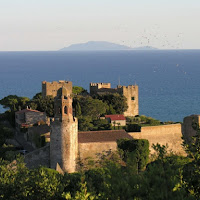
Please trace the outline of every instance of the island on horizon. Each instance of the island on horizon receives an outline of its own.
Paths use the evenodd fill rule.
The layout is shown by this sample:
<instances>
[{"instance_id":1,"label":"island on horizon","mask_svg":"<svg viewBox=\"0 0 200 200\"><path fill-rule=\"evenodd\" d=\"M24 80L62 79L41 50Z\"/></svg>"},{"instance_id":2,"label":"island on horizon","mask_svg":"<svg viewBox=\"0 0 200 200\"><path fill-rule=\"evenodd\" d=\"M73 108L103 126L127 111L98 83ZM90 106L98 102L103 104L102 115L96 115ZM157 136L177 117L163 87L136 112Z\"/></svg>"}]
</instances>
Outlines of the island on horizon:
<instances>
[{"instance_id":1,"label":"island on horizon","mask_svg":"<svg viewBox=\"0 0 200 200\"><path fill-rule=\"evenodd\" d=\"M133 48L123 45L113 43L105 41L88 41L90 42L83 43L73 44L67 47L65 47L59 50L60 51L107 51L124 50L157 50L159 49L149 46L145 46Z\"/></svg>"}]
</instances>

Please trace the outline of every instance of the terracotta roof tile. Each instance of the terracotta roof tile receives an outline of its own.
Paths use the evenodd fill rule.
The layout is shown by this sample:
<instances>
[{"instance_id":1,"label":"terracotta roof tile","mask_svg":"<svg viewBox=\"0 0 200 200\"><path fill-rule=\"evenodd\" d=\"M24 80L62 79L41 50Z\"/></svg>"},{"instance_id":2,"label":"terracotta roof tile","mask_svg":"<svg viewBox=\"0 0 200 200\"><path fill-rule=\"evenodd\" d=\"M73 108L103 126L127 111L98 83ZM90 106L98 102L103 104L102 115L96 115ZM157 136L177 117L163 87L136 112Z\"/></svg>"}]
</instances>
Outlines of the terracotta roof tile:
<instances>
[{"instance_id":1,"label":"terracotta roof tile","mask_svg":"<svg viewBox=\"0 0 200 200\"><path fill-rule=\"evenodd\" d=\"M104 131L93 131L79 132L78 135L78 142L81 143L101 142L116 142L117 139L127 138L130 139L134 139L124 130L106 130Z\"/></svg>"},{"instance_id":2,"label":"terracotta roof tile","mask_svg":"<svg viewBox=\"0 0 200 200\"><path fill-rule=\"evenodd\" d=\"M27 109L22 109L24 110L17 111L16 114L24 113L29 112L37 112L41 113L41 112L37 110Z\"/></svg>"},{"instance_id":3,"label":"terracotta roof tile","mask_svg":"<svg viewBox=\"0 0 200 200\"><path fill-rule=\"evenodd\" d=\"M109 118L112 120L110 121L119 120L125 120L127 119L123 116L125 115L119 114L115 114L117 115L105 115L105 118Z\"/></svg>"}]
</instances>

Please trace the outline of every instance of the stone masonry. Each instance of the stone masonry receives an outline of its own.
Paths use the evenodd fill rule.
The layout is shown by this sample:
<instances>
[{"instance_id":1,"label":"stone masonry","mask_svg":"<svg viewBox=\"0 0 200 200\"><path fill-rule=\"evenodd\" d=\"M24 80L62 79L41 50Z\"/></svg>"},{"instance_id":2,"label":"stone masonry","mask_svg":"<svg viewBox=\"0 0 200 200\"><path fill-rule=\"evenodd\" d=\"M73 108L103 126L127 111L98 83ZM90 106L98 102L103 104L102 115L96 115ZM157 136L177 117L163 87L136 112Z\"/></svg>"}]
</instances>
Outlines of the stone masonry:
<instances>
[{"instance_id":1,"label":"stone masonry","mask_svg":"<svg viewBox=\"0 0 200 200\"><path fill-rule=\"evenodd\" d=\"M76 162L78 154L78 123L77 119L73 117L72 100L71 94L72 88L69 90L63 86L59 89L55 98L54 113L55 117L53 122L51 123L50 142L50 167L54 169L56 169L57 165L59 165L61 169L65 172L67 172L71 173L76 171Z\"/></svg>"},{"instance_id":2,"label":"stone masonry","mask_svg":"<svg viewBox=\"0 0 200 200\"><path fill-rule=\"evenodd\" d=\"M118 85L117 88L111 88L111 84L109 83L90 83L90 93L91 95L100 94L98 95L109 93L117 93L126 97L127 99L128 110L124 112L125 117L126 116L135 116L139 114L139 108L138 91L138 87L137 85L133 85L125 86Z\"/></svg>"},{"instance_id":3,"label":"stone masonry","mask_svg":"<svg viewBox=\"0 0 200 200\"><path fill-rule=\"evenodd\" d=\"M66 81L60 80L57 82L58 81L49 82L43 81L42 84L42 95L43 97L51 95L51 96L55 97L57 96L57 92L60 88L64 86L68 91L71 95L72 93L72 82L70 81Z\"/></svg>"}]
</instances>

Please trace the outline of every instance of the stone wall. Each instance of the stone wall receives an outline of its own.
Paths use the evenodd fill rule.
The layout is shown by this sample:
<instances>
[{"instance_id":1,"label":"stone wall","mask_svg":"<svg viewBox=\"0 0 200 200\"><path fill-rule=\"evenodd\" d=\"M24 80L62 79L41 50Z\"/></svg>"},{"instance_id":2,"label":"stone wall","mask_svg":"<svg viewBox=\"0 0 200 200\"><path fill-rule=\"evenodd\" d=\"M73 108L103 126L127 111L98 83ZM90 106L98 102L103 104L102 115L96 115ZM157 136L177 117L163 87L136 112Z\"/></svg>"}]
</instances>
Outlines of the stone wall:
<instances>
[{"instance_id":1,"label":"stone wall","mask_svg":"<svg viewBox=\"0 0 200 200\"><path fill-rule=\"evenodd\" d=\"M167 144L169 148L168 147L169 152L171 150L175 153L182 155L186 155L186 154L182 146L183 141L182 138L182 129L181 124L173 124L171 125L165 125L155 126L141 127L141 132L129 132L129 135L136 139L146 139L149 141L151 153L154 153L154 151L152 147L152 144L156 144L158 143L161 145L165 145Z\"/></svg>"},{"instance_id":2,"label":"stone wall","mask_svg":"<svg viewBox=\"0 0 200 200\"><path fill-rule=\"evenodd\" d=\"M128 107L127 111L124 112L124 115L127 116L135 116L139 114L139 103L138 96L139 98L138 91L138 86L136 85L131 85L127 86L118 86L118 92L127 98L127 103Z\"/></svg>"},{"instance_id":3,"label":"stone wall","mask_svg":"<svg viewBox=\"0 0 200 200\"><path fill-rule=\"evenodd\" d=\"M67 89L70 94L72 94L72 82L70 81L62 81L56 82L58 81L49 82L43 81L42 84L42 96L44 97L50 95L54 97L57 96L57 91L63 86Z\"/></svg>"},{"instance_id":4,"label":"stone wall","mask_svg":"<svg viewBox=\"0 0 200 200\"><path fill-rule=\"evenodd\" d=\"M26 112L25 115L25 122L28 124L34 124L39 122L40 121L44 121L46 124L46 120L47 122L46 114L42 112Z\"/></svg>"},{"instance_id":5,"label":"stone wall","mask_svg":"<svg viewBox=\"0 0 200 200\"><path fill-rule=\"evenodd\" d=\"M117 88L111 88L111 84L109 83L90 83L90 93L91 95L96 94L116 93L120 94L126 97L127 98L127 102L128 108L126 112L124 112L124 115L127 116L134 116L139 114L139 108L138 91L138 86L136 85L122 86L118 85Z\"/></svg>"},{"instance_id":6,"label":"stone wall","mask_svg":"<svg viewBox=\"0 0 200 200\"><path fill-rule=\"evenodd\" d=\"M47 124L43 125L30 127L28 128L28 132L24 134L25 139L35 148L37 148L35 143L35 139L41 138L40 137L41 135L45 136L46 135L50 135L50 126L49 126ZM46 140L44 141L49 142L49 138Z\"/></svg>"},{"instance_id":7,"label":"stone wall","mask_svg":"<svg viewBox=\"0 0 200 200\"><path fill-rule=\"evenodd\" d=\"M97 154L110 150L115 151L117 148L117 143L115 142L93 142L91 143L79 143L79 155L81 160L83 160L87 158L97 158Z\"/></svg>"},{"instance_id":8,"label":"stone wall","mask_svg":"<svg viewBox=\"0 0 200 200\"><path fill-rule=\"evenodd\" d=\"M27 167L29 168L33 168L37 167L42 166L50 167L50 149L49 145L46 146L29 153L25 155L24 160L26 164Z\"/></svg>"},{"instance_id":9,"label":"stone wall","mask_svg":"<svg viewBox=\"0 0 200 200\"><path fill-rule=\"evenodd\" d=\"M190 115L192 116L188 116L184 118L182 127L182 131L183 135L186 140L187 141L189 142L194 135L196 135L197 130L196 130L200 123L200 116L198 115Z\"/></svg>"}]
</instances>

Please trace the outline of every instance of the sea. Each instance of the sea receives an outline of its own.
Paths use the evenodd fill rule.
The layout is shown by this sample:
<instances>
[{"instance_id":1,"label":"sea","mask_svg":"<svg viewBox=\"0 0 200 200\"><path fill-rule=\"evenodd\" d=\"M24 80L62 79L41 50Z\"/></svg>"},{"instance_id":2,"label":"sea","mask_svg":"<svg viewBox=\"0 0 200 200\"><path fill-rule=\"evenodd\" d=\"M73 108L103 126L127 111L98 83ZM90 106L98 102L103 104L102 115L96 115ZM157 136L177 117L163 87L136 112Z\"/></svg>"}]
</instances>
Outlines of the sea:
<instances>
[{"instance_id":1,"label":"sea","mask_svg":"<svg viewBox=\"0 0 200 200\"><path fill-rule=\"evenodd\" d=\"M81 86L89 90L89 82L110 82L113 88L119 84L127 86L137 84L139 87L139 114L153 117L162 121L169 121L182 122L184 117L193 114L200 114L200 50L149 50L145 51L141 50L123 51L72 51L24 52L0 52L0 99L8 95L26 96L32 98L36 93L41 92L41 82L45 80L50 81L67 80L72 81L74 86ZM1 105L0 113L5 111Z\"/></svg>"}]
</instances>

